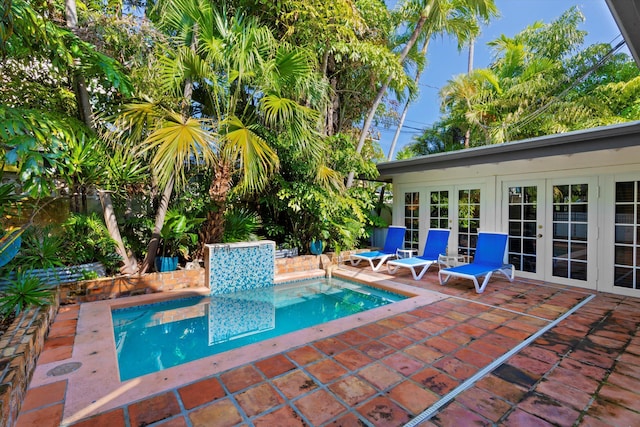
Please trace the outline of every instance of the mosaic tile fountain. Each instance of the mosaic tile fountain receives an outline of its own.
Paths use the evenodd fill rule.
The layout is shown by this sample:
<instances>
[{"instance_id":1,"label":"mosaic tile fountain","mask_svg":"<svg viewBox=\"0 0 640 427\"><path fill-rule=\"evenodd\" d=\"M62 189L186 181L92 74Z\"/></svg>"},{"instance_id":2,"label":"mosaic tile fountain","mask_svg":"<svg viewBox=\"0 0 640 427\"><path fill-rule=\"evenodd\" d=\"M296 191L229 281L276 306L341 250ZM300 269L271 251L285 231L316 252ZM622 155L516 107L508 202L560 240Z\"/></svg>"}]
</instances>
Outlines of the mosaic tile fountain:
<instances>
[{"instance_id":1,"label":"mosaic tile fountain","mask_svg":"<svg viewBox=\"0 0 640 427\"><path fill-rule=\"evenodd\" d=\"M205 259L206 281L212 295L223 294L269 286L273 285L275 258L275 242L267 240L252 242L242 242L226 244L216 244L206 245L206 255Z\"/></svg>"}]
</instances>

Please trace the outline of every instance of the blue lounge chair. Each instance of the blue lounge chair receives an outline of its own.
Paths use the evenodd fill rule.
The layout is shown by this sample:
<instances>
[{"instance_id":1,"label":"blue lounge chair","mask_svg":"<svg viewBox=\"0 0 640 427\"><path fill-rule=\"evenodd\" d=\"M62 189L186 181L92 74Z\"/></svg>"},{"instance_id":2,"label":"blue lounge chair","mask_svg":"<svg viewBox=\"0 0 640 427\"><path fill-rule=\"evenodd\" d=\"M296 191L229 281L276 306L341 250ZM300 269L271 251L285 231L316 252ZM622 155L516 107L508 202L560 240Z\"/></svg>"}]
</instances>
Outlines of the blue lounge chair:
<instances>
[{"instance_id":1,"label":"blue lounge chair","mask_svg":"<svg viewBox=\"0 0 640 427\"><path fill-rule=\"evenodd\" d=\"M429 229L423 253L421 256L391 260L387 261L387 269L390 274L394 274L401 267L409 268L411 270L414 280L420 280L431 265L438 262L440 254L445 254L447 248L450 230L446 229ZM422 268L418 274L417 269Z\"/></svg>"},{"instance_id":2,"label":"blue lounge chair","mask_svg":"<svg viewBox=\"0 0 640 427\"><path fill-rule=\"evenodd\" d=\"M464 265L448 268L441 269L439 272L439 280L441 285L446 284L451 277L456 277L465 278L473 280L477 293L483 292L490 278L494 272L499 272L505 275L509 281L513 281L514 277L514 266L510 264L504 264L504 259L508 235L503 233L494 233L480 232L478 238L475 254L472 262ZM481 286L478 284L478 278L485 276Z\"/></svg>"},{"instance_id":3,"label":"blue lounge chair","mask_svg":"<svg viewBox=\"0 0 640 427\"><path fill-rule=\"evenodd\" d=\"M373 251L350 255L350 260L352 265L356 266L363 260L368 261L374 271L378 271L386 260L396 257L397 250L402 248L404 243L404 238L406 227L402 226L389 226L383 249L379 251ZM377 261L377 265L374 263Z\"/></svg>"}]
</instances>

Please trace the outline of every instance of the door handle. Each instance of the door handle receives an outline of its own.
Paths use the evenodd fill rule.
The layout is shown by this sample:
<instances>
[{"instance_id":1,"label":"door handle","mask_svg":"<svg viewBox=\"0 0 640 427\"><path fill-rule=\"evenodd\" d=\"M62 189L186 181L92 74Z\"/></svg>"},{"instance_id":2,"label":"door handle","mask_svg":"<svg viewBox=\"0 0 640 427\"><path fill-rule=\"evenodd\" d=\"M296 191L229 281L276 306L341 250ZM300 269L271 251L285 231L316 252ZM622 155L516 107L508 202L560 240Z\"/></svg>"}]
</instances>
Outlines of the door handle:
<instances>
[{"instance_id":1,"label":"door handle","mask_svg":"<svg viewBox=\"0 0 640 427\"><path fill-rule=\"evenodd\" d=\"M540 238L544 236L542 234L538 234L537 237L538 238Z\"/></svg>"}]
</instances>

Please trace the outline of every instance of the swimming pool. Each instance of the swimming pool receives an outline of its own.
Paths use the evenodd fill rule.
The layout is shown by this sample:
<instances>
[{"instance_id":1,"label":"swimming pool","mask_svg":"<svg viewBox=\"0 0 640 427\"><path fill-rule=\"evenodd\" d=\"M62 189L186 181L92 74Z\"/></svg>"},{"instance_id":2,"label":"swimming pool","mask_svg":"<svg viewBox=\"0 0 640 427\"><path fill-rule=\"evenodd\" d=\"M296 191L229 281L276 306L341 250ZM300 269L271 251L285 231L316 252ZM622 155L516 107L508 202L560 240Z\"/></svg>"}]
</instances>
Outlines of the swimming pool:
<instances>
[{"instance_id":1,"label":"swimming pool","mask_svg":"<svg viewBox=\"0 0 640 427\"><path fill-rule=\"evenodd\" d=\"M208 297L192 297L145 305L112 310L115 344L121 381L144 375L257 342L406 299L406 296L353 282L334 278L330 279L315 279L239 292Z\"/></svg>"}]
</instances>

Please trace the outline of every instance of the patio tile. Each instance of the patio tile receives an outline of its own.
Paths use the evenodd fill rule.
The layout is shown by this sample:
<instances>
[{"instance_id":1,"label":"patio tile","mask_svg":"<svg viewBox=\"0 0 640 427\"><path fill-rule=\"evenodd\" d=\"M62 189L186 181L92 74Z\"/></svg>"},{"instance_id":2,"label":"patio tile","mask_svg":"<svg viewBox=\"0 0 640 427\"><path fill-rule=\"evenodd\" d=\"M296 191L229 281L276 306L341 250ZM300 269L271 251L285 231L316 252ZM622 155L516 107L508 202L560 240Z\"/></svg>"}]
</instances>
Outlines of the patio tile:
<instances>
[{"instance_id":1,"label":"patio tile","mask_svg":"<svg viewBox=\"0 0 640 427\"><path fill-rule=\"evenodd\" d=\"M568 426L573 425L575 421L579 418L580 412L566 406L546 396L536 394L528 397L518 404L518 407L523 410L530 413L534 413L548 422L562 426Z\"/></svg>"},{"instance_id":2,"label":"patio tile","mask_svg":"<svg viewBox=\"0 0 640 427\"><path fill-rule=\"evenodd\" d=\"M359 327L357 331L368 336L372 338L378 338L389 333L392 330L388 328L377 323L373 323L375 324L370 324Z\"/></svg>"},{"instance_id":3,"label":"patio tile","mask_svg":"<svg viewBox=\"0 0 640 427\"><path fill-rule=\"evenodd\" d=\"M399 372L407 376L411 375L424 366L424 364L413 359L408 357L401 353L397 353L383 359L383 363L391 368L397 372Z\"/></svg>"},{"instance_id":4,"label":"patio tile","mask_svg":"<svg viewBox=\"0 0 640 427\"><path fill-rule=\"evenodd\" d=\"M397 315L392 317L378 321L377 324L385 327L391 330L397 330L405 327L409 324L415 323L416 318L410 318L405 315Z\"/></svg>"},{"instance_id":5,"label":"patio tile","mask_svg":"<svg viewBox=\"0 0 640 427\"><path fill-rule=\"evenodd\" d=\"M419 414L439 400L440 397L436 394L432 392L420 387L411 381L404 381L391 389L387 395L394 401L403 407L409 410L414 417Z\"/></svg>"},{"instance_id":6,"label":"patio tile","mask_svg":"<svg viewBox=\"0 0 640 427\"><path fill-rule=\"evenodd\" d=\"M302 371L295 371L278 378L273 381L274 385L289 399L293 399L318 387L314 380Z\"/></svg>"},{"instance_id":7,"label":"patio tile","mask_svg":"<svg viewBox=\"0 0 640 427\"><path fill-rule=\"evenodd\" d=\"M478 370L476 366L469 365L459 360L454 357L446 357L434 363L433 366L447 373L453 377L460 380L465 380L469 378L475 374Z\"/></svg>"},{"instance_id":8,"label":"patio tile","mask_svg":"<svg viewBox=\"0 0 640 427\"><path fill-rule=\"evenodd\" d=\"M581 361L590 363L599 367L606 369L610 369L614 364L617 353L613 355L602 351L591 351L580 349L575 349L569 356L570 358Z\"/></svg>"},{"instance_id":9,"label":"patio tile","mask_svg":"<svg viewBox=\"0 0 640 427\"><path fill-rule=\"evenodd\" d=\"M581 412L590 402L592 394L577 389L570 386L570 383L562 383L555 381L547 381L543 380L537 385L535 392L544 394Z\"/></svg>"},{"instance_id":10,"label":"patio tile","mask_svg":"<svg viewBox=\"0 0 640 427\"><path fill-rule=\"evenodd\" d=\"M483 340L478 340L469 344L467 347L471 349L487 355L494 359L500 357L508 351L501 347L488 343Z\"/></svg>"},{"instance_id":11,"label":"patio tile","mask_svg":"<svg viewBox=\"0 0 640 427\"><path fill-rule=\"evenodd\" d=\"M372 362L372 359L363 353L359 351L354 349L350 349L343 352L335 356L334 355L334 359L340 363L348 369L353 371L365 366Z\"/></svg>"},{"instance_id":12,"label":"patio tile","mask_svg":"<svg viewBox=\"0 0 640 427\"><path fill-rule=\"evenodd\" d=\"M607 383L631 391L637 391L639 386L638 379L624 375L615 371L607 377Z\"/></svg>"},{"instance_id":13,"label":"patio tile","mask_svg":"<svg viewBox=\"0 0 640 427\"><path fill-rule=\"evenodd\" d=\"M380 341L396 349L402 349L414 343L414 341L404 336L397 333L395 333L386 336L380 339Z\"/></svg>"},{"instance_id":14,"label":"patio tile","mask_svg":"<svg viewBox=\"0 0 640 427\"><path fill-rule=\"evenodd\" d=\"M532 377L526 373L519 369L508 364L502 364L493 371L493 374L502 379L510 383L514 384L519 385L527 389L533 386L537 381L537 379Z\"/></svg>"},{"instance_id":15,"label":"patio tile","mask_svg":"<svg viewBox=\"0 0 640 427\"><path fill-rule=\"evenodd\" d=\"M439 395L442 396L448 393L458 386L461 382L434 368L427 368L412 376L411 379L422 385L422 386Z\"/></svg>"},{"instance_id":16,"label":"patio tile","mask_svg":"<svg viewBox=\"0 0 640 427\"><path fill-rule=\"evenodd\" d=\"M446 407L431 419L439 426L444 427L474 426L475 427L491 426L492 423L478 414L454 402Z\"/></svg>"},{"instance_id":17,"label":"patio tile","mask_svg":"<svg viewBox=\"0 0 640 427\"><path fill-rule=\"evenodd\" d=\"M285 427L305 427L306 424L297 412L288 405L277 410L253 420L253 425L256 427L270 427L274 426Z\"/></svg>"},{"instance_id":18,"label":"patio tile","mask_svg":"<svg viewBox=\"0 0 640 427\"><path fill-rule=\"evenodd\" d=\"M355 406L376 394L376 390L366 382L354 376L350 376L346 378L329 385L329 389L351 407Z\"/></svg>"},{"instance_id":19,"label":"patio tile","mask_svg":"<svg viewBox=\"0 0 640 427\"><path fill-rule=\"evenodd\" d=\"M470 336L474 338L478 338L485 334L487 331L484 329L473 325L469 323L464 323L457 326L456 330Z\"/></svg>"},{"instance_id":20,"label":"patio tile","mask_svg":"<svg viewBox=\"0 0 640 427\"><path fill-rule=\"evenodd\" d=\"M43 350L38 359L38 363L45 364L54 362L61 361L71 358L73 349L72 345L67 345L49 349L43 349Z\"/></svg>"},{"instance_id":21,"label":"patio tile","mask_svg":"<svg viewBox=\"0 0 640 427\"><path fill-rule=\"evenodd\" d=\"M604 384L598 392L598 397L603 400L628 408L636 410L638 409L638 391L631 391L612 385Z\"/></svg>"},{"instance_id":22,"label":"patio tile","mask_svg":"<svg viewBox=\"0 0 640 427\"><path fill-rule=\"evenodd\" d=\"M607 401L604 401L597 399L588 410L587 415L606 423L610 426L621 427L636 426L640 425L640 413L627 409Z\"/></svg>"},{"instance_id":23,"label":"patio tile","mask_svg":"<svg viewBox=\"0 0 640 427\"><path fill-rule=\"evenodd\" d=\"M547 422L542 419L535 416L518 408L508 415L508 417L499 425L506 427L553 427L554 425Z\"/></svg>"},{"instance_id":24,"label":"patio tile","mask_svg":"<svg viewBox=\"0 0 640 427\"><path fill-rule=\"evenodd\" d=\"M475 386L484 389L505 400L514 404L520 401L527 391L526 389L519 385L514 384L504 380L494 375L488 375L478 381Z\"/></svg>"},{"instance_id":25,"label":"patio tile","mask_svg":"<svg viewBox=\"0 0 640 427\"><path fill-rule=\"evenodd\" d=\"M255 362L255 366L268 378L272 378L294 369L295 369L295 365L282 354L279 354L272 357L262 360Z\"/></svg>"},{"instance_id":26,"label":"patio tile","mask_svg":"<svg viewBox=\"0 0 640 427\"><path fill-rule=\"evenodd\" d=\"M522 350L519 354L533 359L553 365L557 364L560 361L561 357L556 353L547 349L533 345L529 345Z\"/></svg>"},{"instance_id":27,"label":"patio tile","mask_svg":"<svg viewBox=\"0 0 640 427\"><path fill-rule=\"evenodd\" d=\"M434 362L443 357L444 357L444 354L430 347L420 344L406 348L404 351L407 354L424 362L429 364Z\"/></svg>"},{"instance_id":28,"label":"patio tile","mask_svg":"<svg viewBox=\"0 0 640 427\"><path fill-rule=\"evenodd\" d=\"M66 320L77 319L79 314L80 308L80 304L75 304L69 305L60 306L56 315L54 322Z\"/></svg>"},{"instance_id":29,"label":"patio tile","mask_svg":"<svg viewBox=\"0 0 640 427\"><path fill-rule=\"evenodd\" d=\"M212 420L215 420L216 427L229 427L234 426L242 422L243 420L234 403L229 399L222 399L211 404L200 408L194 411L189 414L189 419L193 427L210 427Z\"/></svg>"},{"instance_id":30,"label":"patio tile","mask_svg":"<svg viewBox=\"0 0 640 427\"><path fill-rule=\"evenodd\" d=\"M314 343L313 345L318 349L327 355L331 356L341 352L349 348L349 345L335 338L328 338Z\"/></svg>"},{"instance_id":31,"label":"patio tile","mask_svg":"<svg viewBox=\"0 0 640 427\"><path fill-rule=\"evenodd\" d=\"M252 417L268 410L283 403L284 402L282 398L270 384L266 383L253 387L235 396L235 397L239 404L248 416Z\"/></svg>"},{"instance_id":32,"label":"patio tile","mask_svg":"<svg viewBox=\"0 0 640 427\"><path fill-rule=\"evenodd\" d=\"M410 419L409 414L403 409L386 397L377 397L373 399L357 408L358 412L376 427L399 426L407 423Z\"/></svg>"},{"instance_id":33,"label":"patio tile","mask_svg":"<svg viewBox=\"0 0 640 427\"><path fill-rule=\"evenodd\" d=\"M523 341L532 334L527 331L523 331L518 329L514 329L508 326L501 326L495 330L496 333L516 340Z\"/></svg>"},{"instance_id":34,"label":"patio tile","mask_svg":"<svg viewBox=\"0 0 640 427\"><path fill-rule=\"evenodd\" d=\"M616 365L616 372L625 375L635 378L640 380L640 366L622 362L618 362Z\"/></svg>"},{"instance_id":35,"label":"patio tile","mask_svg":"<svg viewBox=\"0 0 640 427\"><path fill-rule=\"evenodd\" d=\"M346 411L346 408L325 390L318 390L297 400L294 404L298 409L309 421L313 425L319 425L324 423Z\"/></svg>"},{"instance_id":36,"label":"patio tile","mask_svg":"<svg viewBox=\"0 0 640 427\"><path fill-rule=\"evenodd\" d=\"M220 378L223 383L232 394L236 392L263 381L263 379L259 372L251 365L246 365L239 368L223 373Z\"/></svg>"},{"instance_id":37,"label":"patio tile","mask_svg":"<svg viewBox=\"0 0 640 427\"><path fill-rule=\"evenodd\" d=\"M71 425L70 427L122 427L126 426L124 410L121 408L117 409L103 413L97 415L78 422Z\"/></svg>"},{"instance_id":38,"label":"patio tile","mask_svg":"<svg viewBox=\"0 0 640 427\"><path fill-rule=\"evenodd\" d=\"M340 334L336 337L343 341L352 346L356 346L362 344L371 340L370 336L363 334L355 330L351 330Z\"/></svg>"},{"instance_id":39,"label":"patio tile","mask_svg":"<svg viewBox=\"0 0 640 427\"><path fill-rule=\"evenodd\" d=\"M59 381L49 384L34 388L28 390L20 410L26 412L38 408L50 405L54 403L63 402L65 395L67 384L67 380L63 381Z\"/></svg>"},{"instance_id":40,"label":"patio tile","mask_svg":"<svg viewBox=\"0 0 640 427\"><path fill-rule=\"evenodd\" d=\"M20 412L15 427L31 427L35 426L42 427L58 427L61 423L63 411L63 404L58 404L27 412Z\"/></svg>"},{"instance_id":41,"label":"patio tile","mask_svg":"<svg viewBox=\"0 0 640 427\"><path fill-rule=\"evenodd\" d=\"M290 351L285 354L292 359L301 366L303 366L321 359L324 357L319 351L314 348L310 346L305 346L300 348Z\"/></svg>"},{"instance_id":42,"label":"patio tile","mask_svg":"<svg viewBox=\"0 0 640 427\"><path fill-rule=\"evenodd\" d=\"M530 374L531 377L540 378L545 374L551 370L554 364L548 363L525 356L523 355L517 354L508 359L508 364Z\"/></svg>"},{"instance_id":43,"label":"patio tile","mask_svg":"<svg viewBox=\"0 0 640 427\"><path fill-rule=\"evenodd\" d=\"M183 416L179 416L171 419L154 424L154 427L189 427L186 420ZM104 427L110 427L106 425L105 425Z\"/></svg>"},{"instance_id":44,"label":"patio tile","mask_svg":"<svg viewBox=\"0 0 640 427\"><path fill-rule=\"evenodd\" d=\"M455 400L469 409L492 421L496 422L512 407L508 403L498 398L491 393L476 387L472 387L457 396Z\"/></svg>"},{"instance_id":45,"label":"patio tile","mask_svg":"<svg viewBox=\"0 0 640 427\"><path fill-rule=\"evenodd\" d=\"M391 369L380 363L375 363L361 370L358 375L382 391L397 383L403 379L402 376Z\"/></svg>"},{"instance_id":46,"label":"patio tile","mask_svg":"<svg viewBox=\"0 0 640 427\"><path fill-rule=\"evenodd\" d=\"M465 363L473 366L479 368L481 368L493 362L493 358L468 348L462 348L454 354L455 358Z\"/></svg>"},{"instance_id":47,"label":"patio tile","mask_svg":"<svg viewBox=\"0 0 640 427\"><path fill-rule=\"evenodd\" d=\"M366 424L358 416L352 413L349 413L335 420L330 426L343 427L362 427Z\"/></svg>"},{"instance_id":48,"label":"patio tile","mask_svg":"<svg viewBox=\"0 0 640 427\"><path fill-rule=\"evenodd\" d=\"M447 316L448 313L443 313L443 315L434 317L429 321L433 323L434 324L438 325L443 329L447 329L455 326L459 324L461 322Z\"/></svg>"},{"instance_id":49,"label":"patio tile","mask_svg":"<svg viewBox=\"0 0 640 427\"><path fill-rule=\"evenodd\" d=\"M338 378L347 373L347 371L331 359L326 359L312 365L309 365L306 369L307 371L321 382L326 384Z\"/></svg>"},{"instance_id":50,"label":"patio tile","mask_svg":"<svg viewBox=\"0 0 640 427\"><path fill-rule=\"evenodd\" d=\"M395 352L393 348L379 341L372 341L358 346L359 350L368 356L375 359L380 359L391 354Z\"/></svg>"},{"instance_id":51,"label":"patio tile","mask_svg":"<svg viewBox=\"0 0 640 427\"><path fill-rule=\"evenodd\" d=\"M421 341L428 337L432 335L432 334L426 331L422 330L418 328L411 327L407 327L397 332L410 339L414 342Z\"/></svg>"},{"instance_id":52,"label":"patio tile","mask_svg":"<svg viewBox=\"0 0 640 427\"><path fill-rule=\"evenodd\" d=\"M477 318L470 319L467 324L481 329L486 331L490 331L495 329L502 325L499 323L476 317Z\"/></svg>"},{"instance_id":53,"label":"patio tile","mask_svg":"<svg viewBox=\"0 0 640 427\"><path fill-rule=\"evenodd\" d=\"M226 394L218 379L214 378L209 378L186 386L178 389L178 392L185 408L189 410L206 403L222 398Z\"/></svg>"},{"instance_id":54,"label":"patio tile","mask_svg":"<svg viewBox=\"0 0 640 427\"><path fill-rule=\"evenodd\" d=\"M175 395L169 392L154 396L150 398L129 405L128 410L131 425L135 427L143 426L169 418L180 413L180 408Z\"/></svg>"},{"instance_id":55,"label":"patio tile","mask_svg":"<svg viewBox=\"0 0 640 427\"><path fill-rule=\"evenodd\" d=\"M441 336L437 336L432 338L427 339L423 344L427 346L446 354L450 353L459 348L457 344L440 337Z\"/></svg>"},{"instance_id":56,"label":"patio tile","mask_svg":"<svg viewBox=\"0 0 640 427\"><path fill-rule=\"evenodd\" d=\"M458 328L454 328L456 329L451 329L440 334L440 337L456 344L460 346L464 346L475 339L471 336L458 330Z\"/></svg>"},{"instance_id":57,"label":"patio tile","mask_svg":"<svg viewBox=\"0 0 640 427\"><path fill-rule=\"evenodd\" d=\"M570 358L565 358L560 362L559 368L576 371L580 374L594 379L598 381L604 379L608 372L608 371L599 367L588 364L581 361ZM619 365L618 363L615 369L618 369Z\"/></svg>"},{"instance_id":58,"label":"patio tile","mask_svg":"<svg viewBox=\"0 0 640 427\"><path fill-rule=\"evenodd\" d=\"M49 331L48 336L49 338L70 337L75 336L77 323L77 319L59 320L56 318Z\"/></svg>"}]
</instances>

